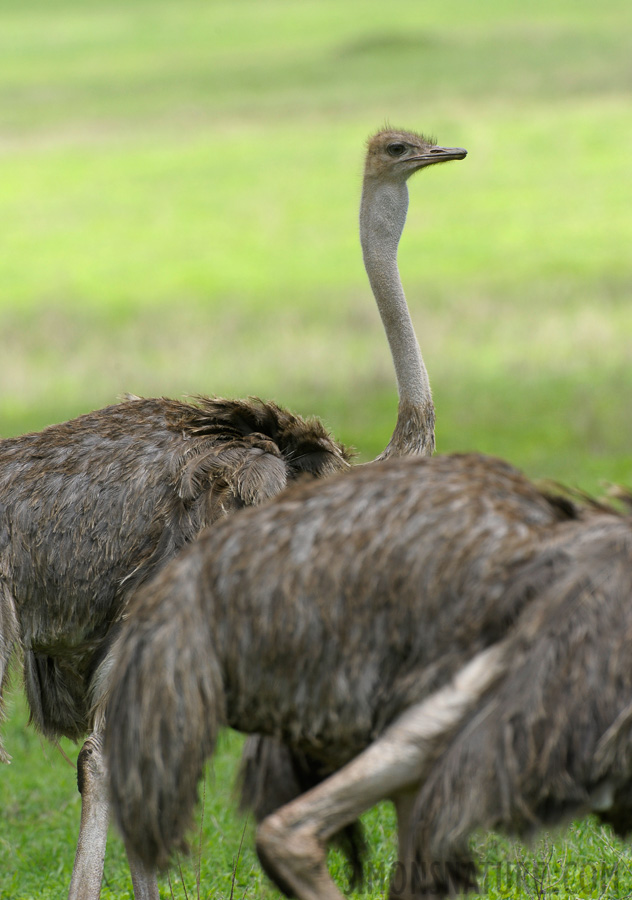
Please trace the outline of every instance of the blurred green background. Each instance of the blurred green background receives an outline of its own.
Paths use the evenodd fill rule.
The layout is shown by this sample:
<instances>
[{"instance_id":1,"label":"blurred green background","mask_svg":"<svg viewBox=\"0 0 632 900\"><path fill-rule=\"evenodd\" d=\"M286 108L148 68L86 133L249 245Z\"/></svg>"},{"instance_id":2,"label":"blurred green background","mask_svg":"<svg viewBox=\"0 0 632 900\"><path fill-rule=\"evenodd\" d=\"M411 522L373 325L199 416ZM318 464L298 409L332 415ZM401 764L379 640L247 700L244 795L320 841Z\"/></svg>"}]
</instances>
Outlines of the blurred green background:
<instances>
[{"instance_id":1,"label":"blurred green background","mask_svg":"<svg viewBox=\"0 0 632 900\"><path fill-rule=\"evenodd\" d=\"M124 393L181 396L195 393L272 398L301 414L317 414L366 460L384 448L395 422L396 394L390 357L363 269L356 233L365 138L384 123L431 133L442 143L468 148L467 160L431 169L410 181L411 205L399 256L402 277L435 394L439 452L476 449L507 457L528 472L596 491L602 482L631 480L632 309L631 32L630 0L536 0L521 4L496 0L397 1L284 0L2 0L0 8L0 318L1 326L0 436L19 434L113 402ZM18 695L5 731L16 764L0 778L0 807L15 831L0 829L0 897L61 896L68 881L78 812L72 769L23 728L24 713ZM104 896L128 896L118 845ZM234 819L220 828L228 861L236 851L241 825ZM229 741L220 763L230 769L237 747ZM228 790L211 817L216 821L231 795ZM373 827L389 832L383 813Z\"/></svg>"},{"instance_id":2,"label":"blurred green background","mask_svg":"<svg viewBox=\"0 0 632 900\"><path fill-rule=\"evenodd\" d=\"M593 489L600 478L629 478L632 306L630 302L632 237L630 4L626 0L512 3L494 2L305 2L102 0L3 1L0 34L0 207L3 222L0 285L3 359L0 387L0 434L9 436L110 403L126 391L147 395L205 392L231 396L258 394L320 416L367 459L385 446L396 414L392 365L361 264L356 225L365 138L384 122L429 132L444 143L468 148L467 161L428 171L411 182L411 208L400 252L401 271L435 392L441 452L474 448L505 455L535 475L555 476Z\"/></svg>"}]
</instances>

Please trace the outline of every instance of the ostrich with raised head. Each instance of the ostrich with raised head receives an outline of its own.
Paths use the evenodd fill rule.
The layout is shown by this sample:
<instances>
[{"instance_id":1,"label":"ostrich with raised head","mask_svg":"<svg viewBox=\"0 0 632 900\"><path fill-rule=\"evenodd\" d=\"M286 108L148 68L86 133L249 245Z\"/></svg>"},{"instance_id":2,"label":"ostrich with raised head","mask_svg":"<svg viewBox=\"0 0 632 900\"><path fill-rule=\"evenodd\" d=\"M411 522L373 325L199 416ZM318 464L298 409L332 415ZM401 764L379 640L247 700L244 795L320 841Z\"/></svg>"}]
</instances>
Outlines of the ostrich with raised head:
<instances>
[{"instance_id":1,"label":"ostrich with raised head","mask_svg":"<svg viewBox=\"0 0 632 900\"><path fill-rule=\"evenodd\" d=\"M428 376L413 326L398 270L397 251L407 214L409 199L407 181L415 171L440 162L464 158L465 149L440 147L431 139L406 131L380 131L368 140L360 212L360 236L365 266L389 342L396 372L399 400L397 423L387 447L373 462L396 456L431 455L435 448L435 413ZM252 736L244 744L240 776L242 809L251 810L259 822L273 810L317 781L318 775L307 761L276 741L263 737ZM359 870L362 841L357 828L346 831L345 848L355 869Z\"/></svg>"},{"instance_id":2,"label":"ostrich with raised head","mask_svg":"<svg viewBox=\"0 0 632 900\"><path fill-rule=\"evenodd\" d=\"M300 419L271 403L204 399L195 404L163 399L133 399L36 433L0 441L0 689L4 684L13 647L22 646L27 698L33 722L50 739L64 735L76 740L90 734L79 755L78 777L82 798L82 819L69 897L87 899L99 897L109 811L101 755L102 720L92 712L95 694L101 691L112 667L111 648L134 591L207 526L233 510L267 501L300 475L326 476L349 469L347 453L317 422ZM367 270L393 355L400 399L397 423L385 455L433 452L434 414L427 377L397 272L396 252L407 209L406 180L417 168L465 156L465 151L440 148L409 132L382 132L369 142L362 210L362 240ZM156 880L129 851L135 893L140 898L158 898Z\"/></svg>"}]
</instances>

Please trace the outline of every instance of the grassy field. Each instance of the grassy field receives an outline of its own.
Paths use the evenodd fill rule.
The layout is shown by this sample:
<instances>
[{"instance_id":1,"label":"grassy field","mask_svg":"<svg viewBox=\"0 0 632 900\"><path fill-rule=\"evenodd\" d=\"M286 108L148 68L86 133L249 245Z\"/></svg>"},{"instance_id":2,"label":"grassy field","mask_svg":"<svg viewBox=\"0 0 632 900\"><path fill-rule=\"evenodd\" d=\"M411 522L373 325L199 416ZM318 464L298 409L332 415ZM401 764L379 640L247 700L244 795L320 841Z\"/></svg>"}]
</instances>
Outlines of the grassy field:
<instances>
[{"instance_id":1,"label":"grassy field","mask_svg":"<svg viewBox=\"0 0 632 900\"><path fill-rule=\"evenodd\" d=\"M16 435L109 403L124 393L179 396L192 393L269 396L304 414L317 414L366 460L383 448L394 424L396 399L390 358L362 268L356 228L364 139L384 122L425 131L470 151L465 161L429 171L411 182L411 208L400 252L400 268L436 396L439 451L477 449L505 456L528 472L596 491L604 481L632 482L632 340L632 203L629 39L632 11L628 0L538 0L518 5L499 0L385 3L331 0L81 0L3 0L0 16L0 210L3 222L0 261L0 436ZM62 897L69 880L80 805L71 765L29 729L17 681L4 734L15 763L0 775L0 899ZM624 896L632 891L628 850L589 822L576 825L565 841L541 844L532 857L494 837L481 837L487 896ZM227 735L207 784L201 856L183 864L184 888L176 872L164 896L197 897L196 870L201 872L200 896L228 896L243 823L233 812L230 785L240 738ZM393 855L392 814L386 806L368 817L372 848L368 893L382 897ZM276 896L258 870L249 825L236 876L235 896ZM113 836L107 859L104 898L131 896L120 842Z\"/></svg>"}]
</instances>

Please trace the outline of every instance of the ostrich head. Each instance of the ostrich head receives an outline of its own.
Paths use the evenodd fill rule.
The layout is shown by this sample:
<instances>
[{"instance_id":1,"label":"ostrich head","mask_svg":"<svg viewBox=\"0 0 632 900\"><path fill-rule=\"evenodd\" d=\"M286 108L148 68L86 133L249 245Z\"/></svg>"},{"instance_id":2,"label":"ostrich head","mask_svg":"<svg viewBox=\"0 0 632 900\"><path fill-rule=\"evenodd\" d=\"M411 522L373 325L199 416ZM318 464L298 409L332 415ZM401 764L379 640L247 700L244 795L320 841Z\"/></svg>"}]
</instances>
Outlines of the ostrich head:
<instances>
[{"instance_id":1,"label":"ostrich head","mask_svg":"<svg viewBox=\"0 0 632 900\"><path fill-rule=\"evenodd\" d=\"M416 170L438 163L464 158L468 153L465 149L438 146L433 140L412 132L387 129L380 131L368 140L365 167L365 177L404 183Z\"/></svg>"}]
</instances>

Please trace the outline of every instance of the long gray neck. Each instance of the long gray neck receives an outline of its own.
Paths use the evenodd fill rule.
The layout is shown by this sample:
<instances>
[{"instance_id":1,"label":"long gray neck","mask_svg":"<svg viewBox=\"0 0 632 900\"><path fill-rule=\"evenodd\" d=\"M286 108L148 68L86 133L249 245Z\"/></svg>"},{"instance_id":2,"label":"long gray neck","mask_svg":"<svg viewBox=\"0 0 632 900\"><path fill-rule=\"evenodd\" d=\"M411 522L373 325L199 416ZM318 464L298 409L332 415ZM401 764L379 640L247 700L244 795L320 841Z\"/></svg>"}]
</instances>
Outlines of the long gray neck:
<instances>
[{"instance_id":1,"label":"long gray neck","mask_svg":"<svg viewBox=\"0 0 632 900\"><path fill-rule=\"evenodd\" d=\"M397 249L405 223L408 206L408 190L405 182L391 183L367 176L364 181L360 213L360 236L365 266L388 340L395 369L399 399L398 421L389 445L377 459L383 459L390 455L431 454L434 449L434 410L428 376L415 333L400 278L397 262Z\"/></svg>"}]
</instances>

